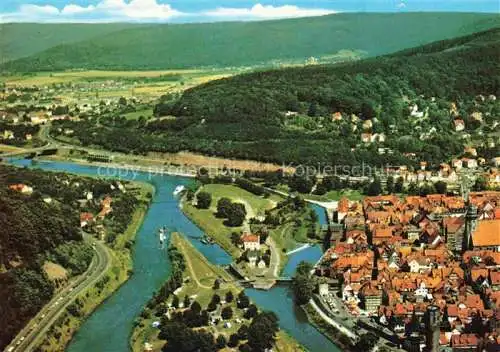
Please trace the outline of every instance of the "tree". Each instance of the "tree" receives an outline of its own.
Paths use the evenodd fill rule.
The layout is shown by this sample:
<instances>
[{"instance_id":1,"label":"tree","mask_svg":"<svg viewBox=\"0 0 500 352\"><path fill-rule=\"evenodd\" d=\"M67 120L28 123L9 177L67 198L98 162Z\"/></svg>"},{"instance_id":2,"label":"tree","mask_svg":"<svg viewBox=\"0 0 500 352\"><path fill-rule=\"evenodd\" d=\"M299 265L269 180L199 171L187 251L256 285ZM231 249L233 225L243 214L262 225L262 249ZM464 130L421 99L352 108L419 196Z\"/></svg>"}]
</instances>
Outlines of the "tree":
<instances>
[{"instance_id":1,"label":"tree","mask_svg":"<svg viewBox=\"0 0 500 352\"><path fill-rule=\"evenodd\" d=\"M231 242L236 246L242 245L241 244L241 236L240 234L236 232L232 232L231 235Z\"/></svg>"},{"instance_id":2,"label":"tree","mask_svg":"<svg viewBox=\"0 0 500 352\"><path fill-rule=\"evenodd\" d=\"M188 296L186 294L184 297L183 303L185 308L188 308L190 305L190 300Z\"/></svg>"},{"instance_id":3,"label":"tree","mask_svg":"<svg viewBox=\"0 0 500 352\"><path fill-rule=\"evenodd\" d=\"M257 315L258 311L258 309L256 305L252 304L250 304L248 308L244 314L244 317L247 319L251 319Z\"/></svg>"},{"instance_id":4,"label":"tree","mask_svg":"<svg viewBox=\"0 0 500 352\"><path fill-rule=\"evenodd\" d=\"M312 296L315 285L314 279L311 277L310 272L312 268L311 264L303 261L297 267L295 275L293 279L293 289L295 297L297 304L302 305L308 303Z\"/></svg>"},{"instance_id":5,"label":"tree","mask_svg":"<svg viewBox=\"0 0 500 352\"><path fill-rule=\"evenodd\" d=\"M437 181L434 185L436 192L440 194L446 194L447 190L447 183L446 183L442 181Z\"/></svg>"},{"instance_id":6,"label":"tree","mask_svg":"<svg viewBox=\"0 0 500 352\"><path fill-rule=\"evenodd\" d=\"M218 290L220 287L220 283L219 279L215 279L214 282L213 286L213 290Z\"/></svg>"},{"instance_id":7,"label":"tree","mask_svg":"<svg viewBox=\"0 0 500 352\"><path fill-rule=\"evenodd\" d=\"M227 344L227 341L223 334L219 334L216 340L216 345L219 350L225 348Z\"/></svg>"},{"instance_id":8,"label":"tree","mask_svg":"<svg viewBox=\"0 0 500 352\"><path fill-rule=\"evenodd\" d=\"M473 186L473 190L476 191L483 191L487 189L487 180L482 176L478 176Z\"/></svg>"},{"instance_id":9,"label":"tree","mask_svg":"<svg viewBox=\"0 0 500 352\"><path fill-rule=\"evenodd\" d=\"M179 307L179 300L178 296L174 295L173 296L172 303L172 307L177 308Z\"/></svg>"},{"instance_id":10,"label":"tree","mask_svg":"<svg viewBox=\"0 0 500 352\"><path fill-rule=\"evenodd\" d=\"M211 301L215 303L215 304L219 304L221 300L220 296L218 294L214 294L212 297Z\"/></svg>"},{"instance_id":11,"label":"tree","mask_svg":"<svg viewBox=\"0 0 500 352\"><path fill-rule=\"evenodd\" d=\"M317 103L315 102L311 102L311 104L309 106L307 115L311 117L315 117L317 114Z\"/></svg>"},{"instance_id":12,"label":"tree","mask_svg":"<svg viewBox=\"0 0 500 352\"><path fill-rule=\"evenodd\" d=\"M360 338L356 344L355 348L359 351L371 351L377 342L378 341L378 337L374 334L370 332L369 332L360 336Z\"/></svg>"},{"instance_id":13,"label":"tree","mask_svg":"<svg viewBox=\"0 0 500 352\"><path fill-rule=\"evenodd\" d=\"M118 104L121 105L127 105L127 101L125 97L124 98L123 96L119 98Z\"/></svg>"},{"instance_id":14,"label":"tree","mask_svg":"<svg viewBox=\"0 0 500 352\"><path fill-rule=\"evenodd\" d=\"M233 203L229 212L226 223L227 225L232 227L241 226L243 223L246 217L246 211L244 205L240 203Z\"/></svg>"},{"instance_id":15,"label":"tree","mask_svg":"<svg viewBox=\"0 0 500 352\"><path fill-rule=\"evenodd\" d=\"M221 317L225 320L231 319L233 315L233 312L231 307L228 306L223 308L221 313Z\"/></svg>"},{"instance_id":16,"label":"tree","mask_svg":"<svg viewBox=\"0 0 500 352\"><path fill-rule=\"evenodd\" d=\"M238 346L239 342L239 339L237 334L235 333L230 335L229 342L227 344L228 346L233 348Z\"/></svg>"},{"instance_id":17,"label":"tree","mask_svg":"<svg viewBox=\"0 0 500 352\"><path fill-rule=\"evenodd\" d=\"M250 325L248 329L248 343L253 351L260 352L270 348L274 345L275 341L276 334L279 329L278 322L278 318L274 312L262 312L255 317Z\"/></svg>"},{"instance_id":18,"label":"tree","mask_svg":"<svg viewBox=\"0 0 500 352\"><path fill-rule=\"evenodd\" d=\"M240 340L246 340L248 337L248 326L246 324L242 324L238 330L238 332L237 333Z\"/></svg>"},{"instance_id":19,"label":"tree","mask_svg":"<svg viewBox=\"0 0 500 352\"><path fill-rule=\"evenodd\" d=\"M394 187L395 189L394 181L394 177L390 175L390 176L387 177L386 186L387 193L390 194L394 193Z\"/></svg>"},{"instance_id":20,"label":"tree","mask_svg":"<svg viewBox=\"0 0 500 352\"><path fill-rule=\"evenodd\" d=\"M202 309L200 304L196 301L195 301L191 304L190 308L192 312L196 314L200 314L201 310Z\"/></svg>"},{"instance_id":21,"label":"tree","mask_svg":"<svg viewBox=\"0 0 500 352\"><path fill-rule=\"evenodd\" d=\"M217 309L217 305L214 301L210 301L208 305L207 306L207 311L212 312L216 310Z\"/></svg>"},{"instance_id":22,"label":"tree","mask_svg":"<svg viewBox=\"0 0 500 352\"><path fill-rule=\"evenodd\" d=\"M200 191L197 195L197 207L201 209L207 209L209 208L212 201L212 197L210 193L204 191Z\"/></svg>"},{"instance_id":23,"label":"tree","mask_svg":"<svg viewBox=\"0 0 500 352\"><path fill-rule=\"evenodd\" d=\"M225 300L227 303L231 303L233 301L234 297L232 291L229 291L226 293Z\"/></svg>"},{"instance_id":24,"label":"tree","mask_svg":"<svg viewBox=\"0 0 500 352\"><path fill-rule=\"evenodd\" d=\"M228 218L231 211L232 203L230 199L225 197L218 199L217 206L217 217L224 218Z\"/></svg>"},{"instance_id":25,"label":"tree","mask_svg":"<svg viewBox=\"0 0 500 352\"><path fill-rule=\"evenodd\" d=\"M238 296L237 305L238 308L243 309L248 307L250 303L250 301L249 299L244 292L242 290Z\"/></svg>"},{"instance_id":26,"label":"tree","mask_svg":"<svg viewBox=\"0 0 500 352\"><path fill-rule=\"evenodd\" d=\"M376 177L368 186L366 192L367 195L370 196L376 196L381 194L382 192L382 188L381 184L380 179Z\"/></svg>"},{"instance_id":27,"label":"tree","mask_svg":"<svg viewBox=\"0 0 500 352\"><path fill-rule=\"evenodd\" d=\"M394 186L394 189L395 193L402 193L404 188L404 179L401 177L399 177L396 182Z\"/></svg>"}]
</instances>

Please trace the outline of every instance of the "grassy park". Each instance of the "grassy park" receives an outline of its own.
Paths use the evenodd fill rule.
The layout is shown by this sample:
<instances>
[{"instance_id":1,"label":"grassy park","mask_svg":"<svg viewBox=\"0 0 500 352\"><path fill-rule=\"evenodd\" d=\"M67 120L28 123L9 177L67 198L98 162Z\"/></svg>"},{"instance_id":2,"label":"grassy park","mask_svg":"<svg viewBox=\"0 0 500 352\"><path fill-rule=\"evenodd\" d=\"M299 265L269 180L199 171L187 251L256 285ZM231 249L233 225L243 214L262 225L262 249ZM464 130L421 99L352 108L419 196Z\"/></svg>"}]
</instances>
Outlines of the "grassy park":
<instances>
[{"instance_id":1,"label":"grassy park","mask_svg":"<svg viewBox=\"0 0 500 352\"><path fill-rule=\"evenodd\" d=\"M247 212L247 219L264 215L265 211L274 208L276 204L281 198L278 196L273 195L268 198L260 197L233 185L209 184L202 187L202 190L212 195L212 202L209 209L199 209L188 202L184 202L183 209L187 216L203 229L205 233L215 239L219 245L234 257L239 256L239 250L231 241L230 236L232 232L239 232L243 230L245 226L235 227L229 227L224 225L224 219L215 217L217 202L220 198L228 198L234 202L239 202L244 204Z\"/></svg>"}]
</instances>

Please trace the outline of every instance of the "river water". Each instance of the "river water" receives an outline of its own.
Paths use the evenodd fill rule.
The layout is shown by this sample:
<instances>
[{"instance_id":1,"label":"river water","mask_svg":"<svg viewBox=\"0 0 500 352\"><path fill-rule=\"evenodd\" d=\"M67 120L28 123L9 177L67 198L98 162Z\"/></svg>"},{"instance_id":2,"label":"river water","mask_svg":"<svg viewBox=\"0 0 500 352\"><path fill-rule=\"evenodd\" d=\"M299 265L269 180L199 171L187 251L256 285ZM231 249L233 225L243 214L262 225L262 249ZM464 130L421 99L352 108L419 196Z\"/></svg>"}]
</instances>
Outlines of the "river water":
<instances>
[{"instance_id":1,"label":"river water","mask_svg":"<svg viewBox=\"0 0 500 352\"><path fill-rule=\"evenodd\" d=\"M203 232L181 212L178 201L172 194L176 186L181 184L186 185L193 181L187 178L165 175L151 175L144 173L110 172L96 167L60 162L38 162L34 164L29 160L10 160L14 165L31 167L35 166L45 170L60 171L84 175L101 175L118 176L124 179L149 182L155 186L156 190L152 203L136 236L133 255L133 265L134 273L129 280L99 307L93 313L83 324L74 337L66 351L73 352L125 352L130 350L128 343L134 320L140 313L143 307L161 285L167 279L170 272L170 265L166 251L159 249L156 233L158 228L165 225L171 230L184 234L213 264L229 264L232 258L217 245L204 245L197 238L203 236ZM331 351L340 351L333 343L309 324L303 312L294 305L291 289L287 286L279 285L268 291L245 289L247 295L262 309L274 311L280 319L280 326L310 351L316 352ZM304 260L315 263L321 255L321 248L311 247L291 255L283 275L292 275L299 261ZM324 210L316 206L316 210L322 223L326 222Z\"/></svg>"}]
</instances>

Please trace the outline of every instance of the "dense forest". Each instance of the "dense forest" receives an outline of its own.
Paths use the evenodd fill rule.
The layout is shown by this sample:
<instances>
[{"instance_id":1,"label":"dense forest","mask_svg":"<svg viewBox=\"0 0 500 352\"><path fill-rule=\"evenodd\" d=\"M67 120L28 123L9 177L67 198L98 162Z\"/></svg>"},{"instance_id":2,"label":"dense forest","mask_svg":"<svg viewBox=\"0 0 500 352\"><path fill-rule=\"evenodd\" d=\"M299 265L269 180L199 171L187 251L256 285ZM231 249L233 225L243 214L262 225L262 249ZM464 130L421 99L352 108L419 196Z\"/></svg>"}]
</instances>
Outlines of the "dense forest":
<instances>
[{"instance_id":1,"label":"dense forest","mask_svg":"<svg viewBox=\"0 0 500 352\"><path fill-rule=\"evenodd\" d=\"M139 70L214 67L234 67L288 63L303 63L312 56L322 62L335 62L385 54L438 40L455 37L489 29L499 25L498 15L494 14L464 13L403 13L393 14L371 13L342 13L319 17L253 22L231 22L211 23L129 25L125 24L98 24L90 26L79 24L41 24L10 24L5 26L0 42L8 58L19 58L5 63L0 69L19 72L71 70L76 69L125 70Z\"/></svg>"},{"instance_id":2,"label":"dense forest","mask_svg":"<svg viewBox=\"0 0 500 352\"><path fill-rule=\"evenodd\" d=\"M0 164L0 315L3 319L0 323L0 348L4 348L14 336L51 298L56 288L63 283L58 279L50 278L44 266L48 262L61 266L67 272L67 278L84 272L92 260L93 252L90 244L83 241L79 216L81 211L97 211L100 207L99 202L88 202L82 207L86 194L91 191L95 200L99 200L103 197L109 195L116 199L113 205L113 217L104 221L110 235L125 228L132 215L135 197L127 195L121 196L118 191L111 189L112 182L97 179L9 166ZM25 185L30 190L12 189L14 185Z\"/></svg>"},{"instance_id":3,"label":"dense forest","mask_svg":"<svg viewBox=\"0 0 500 352\"><path fill-rule=\"evenodd\" d=\"M83 145L97 145L113 150L141 154L149 151L174 152L185 150L233 158L241 158L280 163L290 162L313 165L388 165L417 165L419 161L426 161L433 166L462 154L467 140L453 128L454 119L460 118L465 121L466 132L484 140L499 128L493 124L500 111L500 106L496 98L499 94L499 80L496 74L500 69L500 28L454 39L438 42L393 54L352 63L312 66L250 73L207 83L187 90L180 98L165 95L154 109L158 118L148 122L142 120L132 121L117 116L107 121L101 118L99 127L92 118L82 123L61 122L75 131L75 135ZM366 143L361 140L362 133L383 136ZM476 111L486 118L477 122L471 117ZM412 108L420 109L421 115L412 115ZM453 115L449 109L454 103L456 111Z\"/></svg>"}]
</instances>

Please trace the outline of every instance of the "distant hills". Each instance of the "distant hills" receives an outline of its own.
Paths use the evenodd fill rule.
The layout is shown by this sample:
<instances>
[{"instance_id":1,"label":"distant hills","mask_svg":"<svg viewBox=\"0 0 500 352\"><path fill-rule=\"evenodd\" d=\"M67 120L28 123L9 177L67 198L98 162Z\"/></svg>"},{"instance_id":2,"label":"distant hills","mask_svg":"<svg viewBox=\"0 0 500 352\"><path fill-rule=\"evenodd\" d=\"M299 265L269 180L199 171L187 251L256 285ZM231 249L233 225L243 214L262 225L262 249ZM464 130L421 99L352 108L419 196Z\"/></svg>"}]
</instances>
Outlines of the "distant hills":
<instances>
[{"instance_id":1,"label":"distant hills","mask_svg":"<svg viewBox=\"0 0 500 352\"><path fill-rule=\"evenodd\" d=\"M192 24L153 24L143 25L121 24L97 24L93 25L73 24L3 24L0 39L3 64L0 68L6 71L52 71L70 69L99 69L106 70L155 69L270 65L274 63L302 63L311 56L331 62L345 59L377 56L439 40L465 35L499 26L500 20L497 14L453 13L415 13L393 14L367 13L347 13L320 17L254 22L235 22Z\"/></svg>"},{"instance_id":2,"label":"distant hills","mask_svg":"<svg viewBox=\"0 0 500 352\"><path fill-rule=\"evenodd\" d=\"M129 28L139 27L141 25L117 23L119 24L48 24L26 23L9 23L5 24L0 24L0 62L4 62L32 55L58 45L74 43Z\"/></svg>"},{"instance_id":3,"label":"distant hills","mask_svg":"<svg viewBox=\"0 0 500 352\"><path fill-rule=\"evenodd\" d=\"M483 142L490 134L499 132L494 123L500 106L493 98L478 104L477 96L500 95L498 75L500 71L500 27L487 31L404 50L394 54L334 65L316 65L255 72L214 81L186 90L180 98L164 96L154 110L156 116L171 116L167 119L154 119L145 124L125 119L121 121L100 119L100 126L91 120L84 123L64 122L60 129L70 128L83 145L98 146L111 150L132 153L192 151L208 155L281 163L298 163L308 165L415 165L424 160L431 167L462 154L467 141L454 131L450 105L453 101L458 107L457 116L464 119L467 133ZM480 149L481 155L487 157L498 155L498 148L494 150ZM415 103L422 114L420 119L409 114ZM475 120L472 116L474 112L480 112L485 121ZM369 141L362 140L362 133L369 133Z\"/></svg>"}]
</instances>

